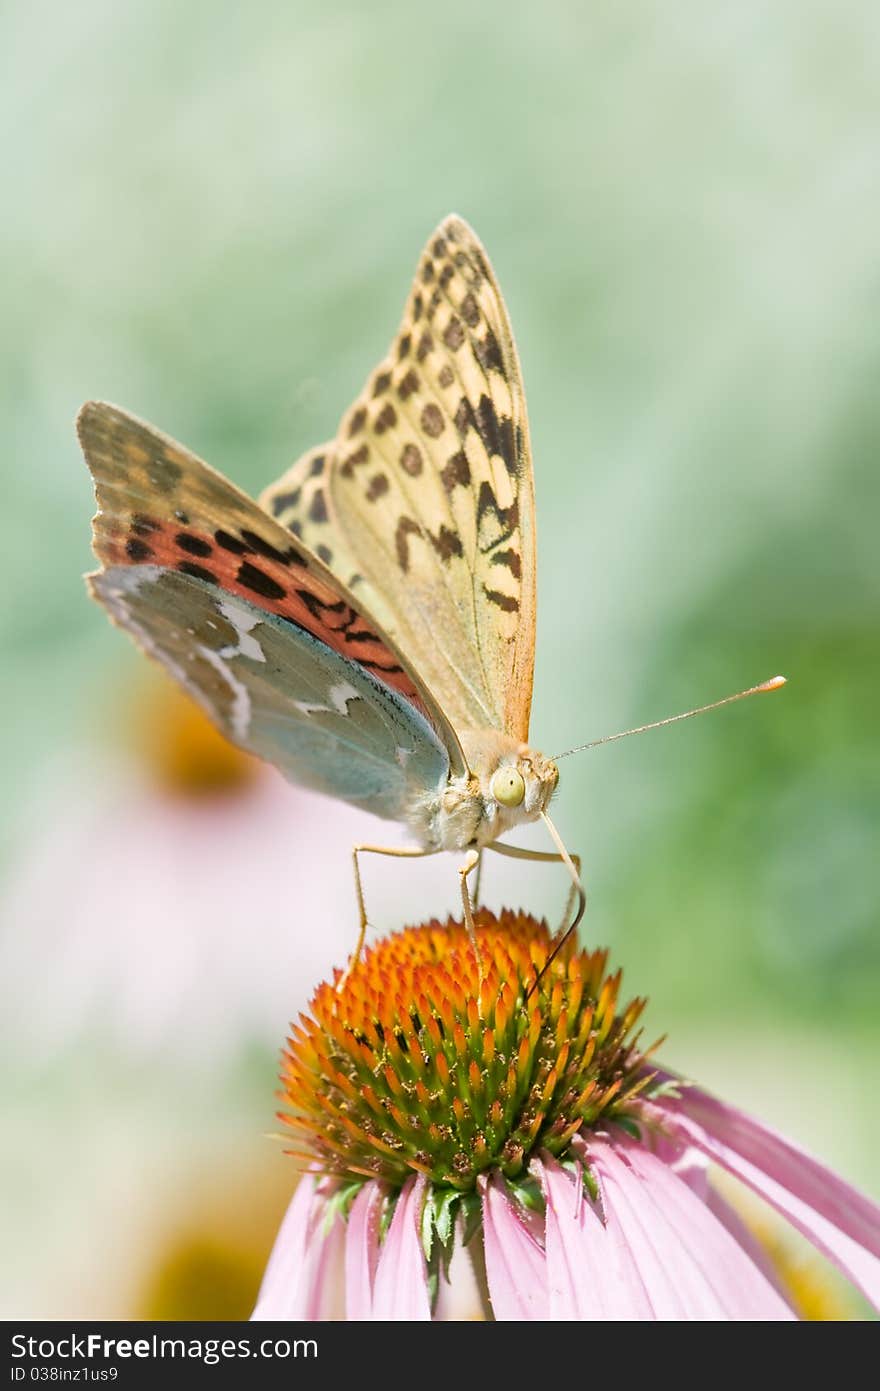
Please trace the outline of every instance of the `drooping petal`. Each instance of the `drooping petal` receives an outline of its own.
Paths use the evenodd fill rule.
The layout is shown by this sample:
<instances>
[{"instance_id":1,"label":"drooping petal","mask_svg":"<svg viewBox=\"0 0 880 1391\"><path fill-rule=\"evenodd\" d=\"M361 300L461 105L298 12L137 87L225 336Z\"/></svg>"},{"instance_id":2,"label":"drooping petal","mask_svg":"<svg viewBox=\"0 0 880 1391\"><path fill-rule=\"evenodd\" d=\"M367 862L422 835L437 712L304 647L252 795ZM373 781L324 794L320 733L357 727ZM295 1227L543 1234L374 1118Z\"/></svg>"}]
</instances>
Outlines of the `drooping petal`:
<instances>
[{"instance_id":1,"label":"drooping petal","mask_svg":"<svg viewBox=\"0 0 880 1391\"><path fill-rule=\"evenodd\" d=\"M605 1219L620 1233L620 1241L627 1251L629 1260L637 1272L645 1294L645 1312L634 1317L656 1320L678 1320L686 1317L684 1301L678 1283L670 1277L667 1260L655 1232L649 1196L638 1189L628 1192L615 1165L602 1164L599 1150L594 1163L592 1148L583 1143L576 1147L598 1186Z\"/></svg>"},{"instance_id":2,"label":"drooping petal","mask_svg":"<svg viewBox=\"0 0 880 1391\"><path fill-rule=\"evenodd\" d=\"M305 1174L300 1181L280 1227L262 1282L252 1320L306 1319L313 1296L311 1282L323 1239L320 1220L324 1212L324 1201L317 1191L318 1184L313 1174Z\"/></svg>"},{"instance_id":3,"label":"drooping petal","mask_svg":"<svg viewBox=\"0 0 880 1391\"><path fill-rule=\"evenodd\" d=\"M709 1188L709 1162L703 1152L666 1133L658 1133L651 1134L651 1148L654 1153L702 1198L706 1198Z\"/></svg>"},{"instance_id":4,"label":"drooping petal","mask_svg":"<svg viewBox=\"0 0 880 1391\"><path fill-rule=\"evenodd\" d=\"M608 1208L617 1211L640 1268L644 1268L649 1293L656 1306L655 1289L665 1311L657 1316L691 1320L791 1320L791 1309L686 1181L643 1144L615 1135L613 1139L590 1136L586 1146L591 1168L603 1180Z\"/></svg>"},{"instance_id":5,"label":"drooping petal","mask_svg":"<svg viewBox=\"0 0 880 1391\"><path fill-rule=\"evenodd\" d=\"M667 1125L765 1198L851 1279L874 1305L880 1308L880 1208L816 1160L776 1132L695 1087L682 1082L680 1099L666 1097L646 1104L645 1115Z\"/></svg>"},{"instance_id":6,"label":"drooping petal","mask_svg":"<svg viewBox=\"0 0 880 1391\"><path fill-rule=\"evenodd\" d=\"M534 1165L540 1176L546 1200L546 1256L551 1320L646 1320L655 1317L647 1289L616 1215L606 1207L603 1219L595 1205L586 1199L581 1177L569 1175L557 1162L546 1155Z\"/></svg>"},{"instance_id":7,"label":"drooping petal","mask_svg":"<svg viewBox=\"0 0 880 1391\"><path fill-rule=\"evenodd\" d=\"M426 1184L424 1176L420 1175L407 1180L400 1193L389 1230L382 1245L374 1283L372 1317L378 1320L430 1320L431 1314L426 1262L422 1246L420 1227Z\"/></svg>"},{"instance_id":8,"label":"drooping petal","mask_svg":"<svg viewBox=\"0 0 880 1391\"><path fill-rule=\"evenodd\" d=\"M308 1321L339 1321L345 1319L345 1277L344 1273L346 1225L343 1219L336 1213L329 1228L324 1220L313 1237L313 1247L311 1251L311 1273L308 1280L308 1300L304 1318Z\"/></svg>"},{"instance_id":9,"label":"drooping petal","mask_svg":"<svg viewBox=\"0 0 880 1391\"><path fill-rule=\"evenodd\" d=\"M379 1184L369 1180L360 1190L350 1210L345 1248L346 1316L348 1320L363 1321L373 1317L373 1290L379 1259L379 1223L385 1195Z\"/></svg>"},{"instance_id":10,"label":"drooping petal","mask_svg":"<svg viewBox=\"0 0 880 1391\"><path fill-rule=\"evenodd\" d=\"M739 1214L710 1181L704 1200L709 1209L748 1256L796 1315L797 1310L779 1273L765 1247Z\"/></svg>"},{"instance_id":11,"label":"drooping petal","mask_svg":"<svg viewBox=\"0 0 880 1391\"><path fill-rule=\"evenodd\" d=\"M709 1175L710 1160L705 1153L682 1139L659 1133L651 1135L651 1150L705 1203L790 1307L794 1307L777 1269L764 1247L737 1211L719 1192Z\"/></svg>"},{"instance_id":12,"label":"drooping petal","mask_svg":"<svg viewBox=\"0 0 880 1391\"><path fill-rule=\"evenodd\" d=\"M657 1131L651 1137L651 1151L676 1173L709 1208L738 1244L796 1314L797 1309L779 1271L762 1244L737 1211L718 1190L709 1177L710 1158L683 1137Z\"/></svg>"},{"instance_id":13,"label":"drooping petal","mask_svg":"<svg viewBox=\"0 0 880 1391\"><path fill-rule=\"evenodd\" d=\"M546 1255L522 1221L500 1175L493 1174L489 1179L480 1179L482 1203L484 1247L489 1294L495 1319L499 1321L548 1320L550 1316Z\"/></svg>"}]
</instances>

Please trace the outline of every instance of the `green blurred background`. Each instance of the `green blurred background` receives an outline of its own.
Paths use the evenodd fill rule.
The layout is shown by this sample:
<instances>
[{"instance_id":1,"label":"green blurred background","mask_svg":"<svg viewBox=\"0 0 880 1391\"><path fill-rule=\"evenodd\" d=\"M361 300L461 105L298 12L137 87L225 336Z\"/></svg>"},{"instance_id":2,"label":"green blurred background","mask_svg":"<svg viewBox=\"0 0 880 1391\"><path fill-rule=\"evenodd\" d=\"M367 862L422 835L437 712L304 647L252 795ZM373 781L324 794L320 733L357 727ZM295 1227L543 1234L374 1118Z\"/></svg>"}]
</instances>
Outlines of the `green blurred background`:
<instances>
[{"instance_id":1,"label":"green blurred background","mask_svg":"<svg viewBox=\"0 0 880 1391\"><path fill-rule=\"evenodd\" d=\"M529 401L538 491L540 610L532 740L547 753L720 696L780 671L790 680L784 693L566 761L555 820L584 859L590 896L584 939L609 944L631 990L651 994L647 1028L670 1033L665 1058L783 1129L878 1196L876 1077L879 963L877 898L880 442L880 11L875 4L662 2L307 5L10 0L0 14L3 185L0 386L6 584L0 590L3 801L0 805L5 1151L0 1198L7 1235L6 1316L245 1313L293 1178L271 1131L275 1058L288 1019L352 943L355 917L347 848L369 823L266 778L169 765L168 740L185 718L83 591L93 494L72 431L78 404L97 395L144 415L253 492L329 433L392 336L422 241L451 209L473 222L494 260L517 332ZM383 928L454 905L452 864L371 870L373 918ZM486 874L486 898L557 913L565 885L541 867L515 874L499 861Z\"/></svg>"}]
</instances>

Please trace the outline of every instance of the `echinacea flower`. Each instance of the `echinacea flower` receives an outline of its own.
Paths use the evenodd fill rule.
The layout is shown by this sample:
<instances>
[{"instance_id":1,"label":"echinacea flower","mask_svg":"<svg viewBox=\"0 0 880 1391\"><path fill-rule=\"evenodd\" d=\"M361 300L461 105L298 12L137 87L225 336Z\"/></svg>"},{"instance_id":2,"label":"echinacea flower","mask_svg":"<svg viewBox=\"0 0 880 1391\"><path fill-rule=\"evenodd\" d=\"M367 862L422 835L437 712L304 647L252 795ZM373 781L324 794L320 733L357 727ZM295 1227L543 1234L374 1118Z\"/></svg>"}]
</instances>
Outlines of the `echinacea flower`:
<instances>
[{"instance_id":1,"label":"echinacea flower","mask_svg":"<svg viewBox=\"0 0 880 1391\"><path fill-rule=\"evenodd\" d=\"M709 1164L721 1166L777 1209L875 1303L880 1301L880 1209L780 1135L651 1063L635 1030L644 1002L619 1003L620 973L608 974L606 952L566 948L542 971L552 944L546 926L529 916L505 912L497 919L483 909L477 918L477 955L460 924L434 922L393 935L370 949L349 973L321 986L289 1038L282 1065L283 1120L304 1171L274 1246L253 1317L257 1319L641 1319L776 1320L796 1317L772 1262L710 1178Z\"/></svg>"}]
</instances>

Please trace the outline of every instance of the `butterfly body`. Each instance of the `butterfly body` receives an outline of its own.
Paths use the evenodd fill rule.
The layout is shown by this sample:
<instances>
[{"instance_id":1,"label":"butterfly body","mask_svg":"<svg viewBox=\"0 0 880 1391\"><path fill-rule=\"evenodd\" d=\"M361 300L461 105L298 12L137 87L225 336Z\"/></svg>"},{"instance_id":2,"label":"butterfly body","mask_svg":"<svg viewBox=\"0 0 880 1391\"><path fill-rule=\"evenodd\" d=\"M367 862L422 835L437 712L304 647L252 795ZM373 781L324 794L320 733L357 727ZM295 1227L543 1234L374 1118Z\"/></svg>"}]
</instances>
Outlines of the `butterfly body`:
<instances>
[{"instance_id":1,"label":"butterfly body","mask_svg":"<svg viewBox=\"0 0 880 1391\"><path fill-rule=\"evenodd\" d=\"M287 777L406 825L421 852L467 851L467 875L480 851L521 823L544 817L558 781L557 765L531 749L528 738L535 642L535 541L533 480L527 418L518 360L504 302L484 250L470 228L453 216L440 225L423 252L398 335L329 443L307 453L256 502L178 443L115 406L89 402L80 412L77 431L98 495L93 544L102 568L88 579L92 594L148 654L161 662L234 742L276 765Z\"/></svg>"}]
</instances>

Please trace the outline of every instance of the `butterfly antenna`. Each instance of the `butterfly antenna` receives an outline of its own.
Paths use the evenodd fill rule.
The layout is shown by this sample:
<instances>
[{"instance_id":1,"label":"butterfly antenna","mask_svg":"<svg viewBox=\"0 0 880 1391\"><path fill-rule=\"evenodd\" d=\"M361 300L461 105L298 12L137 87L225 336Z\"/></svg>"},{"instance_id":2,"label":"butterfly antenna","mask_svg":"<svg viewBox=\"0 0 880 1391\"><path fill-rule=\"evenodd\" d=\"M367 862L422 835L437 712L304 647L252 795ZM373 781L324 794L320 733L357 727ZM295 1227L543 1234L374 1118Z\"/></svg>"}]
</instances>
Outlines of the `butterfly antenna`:
<instances>
[{"instance_id":1,"label":"butterfly antenna","mask_svg":"<svg viewBox=\"0 0 880 1391\"><path fill-rule=\"evenodd\" d=\"M563 862L566 866L572 879L573 888L578 895L578 907L575 917L558 938L540 971L526 993L525 998L526 1003L538 986L543 976L555 958L575 931L584 915L586 904L586 894L577 869L556 828L547 813L542 811L540 814L556 847Z\"/></svg>"},{"instance_id":2,"label":"butterfly antenna","mask_svg":"<svg viewBox=\"0 0 880 1391\"><path fill-rule=\"evenodd\" d=\"M786 684L786 677L776 676L765 682L711 703L670 717L598 739L553 756L553 762L570 755L630 736L675 723L718 708L753 695L773 691Z\"/></svg>"}]
</instances>

